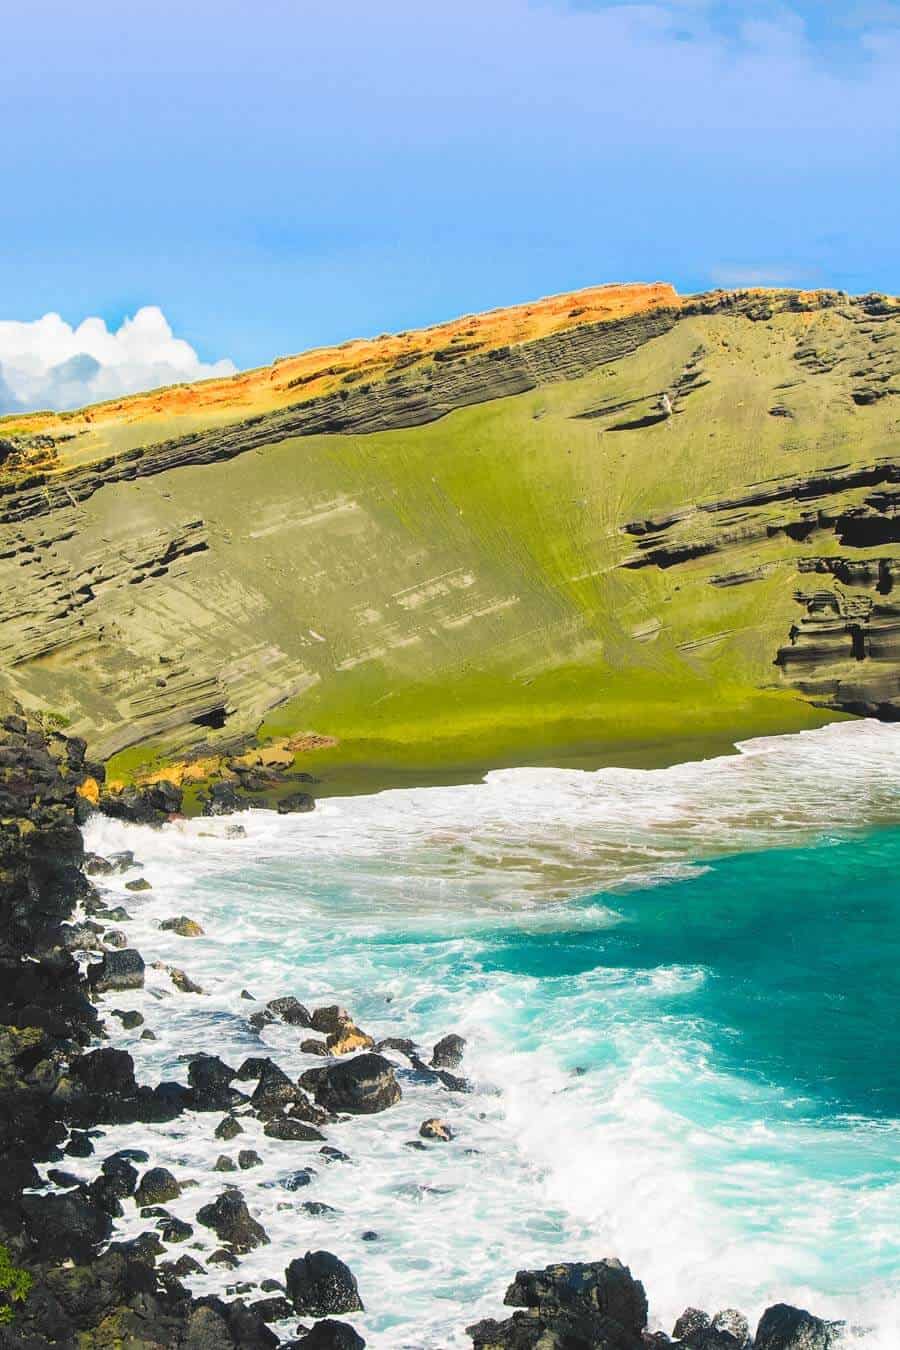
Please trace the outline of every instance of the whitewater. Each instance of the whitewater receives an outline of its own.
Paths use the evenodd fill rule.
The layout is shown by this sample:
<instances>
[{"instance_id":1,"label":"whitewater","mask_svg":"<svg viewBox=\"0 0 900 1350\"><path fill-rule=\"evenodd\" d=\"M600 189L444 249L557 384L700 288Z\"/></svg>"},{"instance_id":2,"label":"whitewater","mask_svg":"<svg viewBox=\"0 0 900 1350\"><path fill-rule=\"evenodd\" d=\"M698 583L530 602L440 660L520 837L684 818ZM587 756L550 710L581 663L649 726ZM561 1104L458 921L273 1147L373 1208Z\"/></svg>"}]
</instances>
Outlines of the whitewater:
<instances>
[{"instance_id":1,"label":"whitewater","mask_svg":"<svg viewBox=\"0 0 900 1350\"><path fill-rule=\"evenodd\" d=\"M683 1307L738 1307L754 1322L767 1304L784 1300L860 1326L866 1350L895 1350L900 1340L900 1091L890 997L900 955L900 727L862 721L743 743L736 754L661 770L499 770L477 784L321 800L309 816L253 811L229 818L177 820L156 831L95 816L85 828L85 847L102 855L130 848L142 867L99 882L132 916L122 927L148 964L145 990L107 995L103 1008L139 1009L155 1041L107 1016L110 1042L130 1050L141 1082L186 1078L185 1054L205 1050L237 1066L248 1055L270 1054L293 1077L320 1061L299 1052L299 1029L277 1024L254 1033L246 1018L269 999L291 993L309 1007L339 1001L374 1038L411 1036L426 1049L450 1030L466 1036L467 1095L420 1085L390 1111L327 1126L328 1141L349 1160L328 1162L315 1145L269 1140L249 1117L235 1146L258 1149L263 1165L225 1177L212 1166L228 1147L212 1135L218 1116L188 1113L167 1124L107 1128L104 1148L145 1147L154 1163L198 1182L166 1207L185 1220L233 1181L272 1240L227 1273L213 1267L189 1281L196 1294L280 1274L288 1261L312 1248L334 1251L355 1273L367 1311L350 1319L376 1350L468 1346L465 1325L501 1312L502 1297L517 1268L618 1255L646 1285L653 1326L668 1330ZM453 1143L409 1148L426 1116L441 1116L455 1131ZM159 928L159 920L183 913L202 924L205 936L187 939ZM184 968L205 994L181 995L155 961ZM219 1243L200 1225L184 1249L203 1260ZM301 1166L314 1169L309 1186L287 1193L278 1179ZM115 1235L133 1236L148 1226L130 1209ZM91 1178L99 1161L66 1159L67 1168ZM153 889L135 894L125 884L140 875Z\"/></svg>"}]
</instances>

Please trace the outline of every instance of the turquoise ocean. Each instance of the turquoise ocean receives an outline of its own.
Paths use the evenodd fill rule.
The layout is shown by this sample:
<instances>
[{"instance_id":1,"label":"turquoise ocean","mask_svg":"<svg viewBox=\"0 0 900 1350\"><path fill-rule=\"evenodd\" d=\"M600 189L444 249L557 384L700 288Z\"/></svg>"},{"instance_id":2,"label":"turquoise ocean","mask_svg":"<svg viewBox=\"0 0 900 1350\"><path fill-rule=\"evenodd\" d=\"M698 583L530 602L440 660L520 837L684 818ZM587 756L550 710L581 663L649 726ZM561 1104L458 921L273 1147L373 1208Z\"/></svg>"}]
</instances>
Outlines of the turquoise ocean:
<instances>
[{"instance_id":1,"label":"turquoise ocean","mask_svg":"<svg viewBox=\"0 0 900 1350\"><path fill-rule=\"evenodd\" d=\"M517 1267L617 1255L646 1283L653 1325L668 1330L684 1306L741 1308L754 1321L769 1302L790 1301L861 1326L866 1350L896 1350L900 1328L900 728L861 722L746 743L735 755L658 771L509 770L489 775L485 783L324 801L306 818L254 811L236 819L172 823L159 832L98 819L87 827L87 846L101 853L133 848L153 891L125 892L131 872L109 883L133 917L123 928L148 961L147 990L114 998L117 1007L139 1007L158 1040L115 1029L113 1041L132 1050L144 1081L186 1076L181 1054L205 1048L237 1064L247 1054L269 1053L291 1073L312 1066L295 1028L249 1029L246 989L259 1001L290 993L309 1005L340 1000L374 1036L410 1036L426 1047L449 1030L465 1035L472 1092L458 1096L403 1076L404 1101L383 1115L344 1122L326 1132L351 1161L329 1165L311 1145L263 1140L250 1122L240 1145L258 1147L265 1163L237 1180L273 1242L245 1259L238 1278L261 1279L312 1247L333 1250L356 1272L367 1312L355 1320L371 1347L464 1347L466 1323L501 1312L502 1296ZM165 1125L109 1132L111 1146L142 1141L156 1161L200 1183L170 1207L187 1220L221 1188L213 1117L198 1115ZM452 1143L410 1150L422 1119L439 1114L456 1132ZM188 940L158 929L159 919L181 912L202 922L206 936ZM207 993L181 996L154 960L183 967ZM309 1187L286 1194L278 1178L301 1165L314 1169ZM192 1285L198 1293L223 1286L214 1266ZM309 1213L306 1201L324 1202L333 1212ZM145 1226L127 1216L122 1233Z\"/></svg>"}]
</instances>

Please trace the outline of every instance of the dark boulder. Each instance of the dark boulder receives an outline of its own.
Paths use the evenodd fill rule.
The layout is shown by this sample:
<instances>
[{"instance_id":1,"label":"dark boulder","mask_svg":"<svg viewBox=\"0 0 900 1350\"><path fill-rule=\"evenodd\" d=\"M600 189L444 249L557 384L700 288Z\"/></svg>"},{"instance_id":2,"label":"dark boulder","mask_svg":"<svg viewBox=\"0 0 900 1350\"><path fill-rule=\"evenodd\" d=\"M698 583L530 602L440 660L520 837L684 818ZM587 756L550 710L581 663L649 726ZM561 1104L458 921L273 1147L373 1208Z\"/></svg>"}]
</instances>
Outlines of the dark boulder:
<instances>
[{"instance_id":1,"label":"dark boulder","mask_svg":"<svg viewBox=\"0 0 900 1350\"><path fill-rule=\"evenodd\" d=\"M160 1205L181 1195L181 1186L170 1171L163 1167L154 1167L144 1173L134 1193L135 1202L140 1207Z\"/></svg>"},{"instance_id":2,"label":"dark boulder","mask_svg":"<svg viewBox=\"0 0 900 1350\"><path fill-rule=\"evenodd\" d=\"M228 1141L243 1133L243 1128L237 1119L232 1115L228 1115L223 1118L217 1126L214 1132L216 1138L224 1141Z\"/></svg>"},{"instance_id":3,"label":"dark boulder","mask_svg":"<svg viewBox=\"0 0 900 1350\"><path fill-rule=\"evenodd\" d=\"M111 1232L111 1217L92 1200L84 1188L63 1193L44 1195L26 1194L20 1199L24 1214L26 1235L40 1260L72 1260L79 1264L90 1262L100 1245L109 1239Z\"/></svg>"},{"instance_id":4,"label":"dark boulder","mask_svg":"<svg viewBox=\"0 0 900 1350\"><path fill-rule=\"evenodd\" d=\"M309 1331L295 1342L297 1350L364 1350L366 1342L349 1324L327 1318L315 1323Z\"/></svg>"},{"instance_id":5,"label":"dark boulder","mask_svg":"<svg viewBox=\"0 0 900 1350\"><path fill-rule=\"evenodd\" d=\"M402 1093L393 1068L389 1061L377 1053L371 1052L362 1054L348 1060L308 1071L300 1080L305 1084L311 1079L316 1102L328 1111L367 1114L379 1112L395 1104L401 1099Z\"/></svg>"},{"instance_id":6,"label":"dark boulder","mask_svg":"<svg viewBox=\"0 0 900 1350\"><path fill-rule=\"evenodd\" d=\"M297 1313L320 1317L363 1310L356 1280L349 1268L338 1258L328 1251L307 1252L304 1257L293 1260L285 1271L285 1284L287 1292Z\"/></svg>"},{"instance_id":7,"label":"dark boulder","mask_svg":"<svg viewBox=\"0 0 900 1350\"><path fill-rule=\"evenodd\" d=\"M279 814L300 813L312 812L315 808L315 801L311 794L301 791L283 796L277 803L277 810Z\"/></svg>"},{"instance_id":8,"label":"dark boulder","mask_svg":"<svg viewBox=\"0 0 900 1350\"><path fill-rule=\"evenodd\" d=\"M129 822L159 826L181 811L183 798L182 790L172 783L162 782L145 785L129 785L117 791L106 791L100 796L99 809L105 815Z\"/></svg>"},{"instance_id":9,"label":"dark boulder","mask_svg":"<svg viewBox=\"0 0 900 1350\"><path fill-rule=\"evenodd\" d=\"M293 1315L293 1307L287 1298L282 1295L276 1295L271 1297L254 1301L250 1306L251 1310L259 1316L266 1323L284 1320Z\"/></svg>"},{"instance_id":10,"label":"dark boulder","mask_svg":"<svg viewBox=\"0 0 900 1350\"><path fill-rule=\"evenodd\" d=\"M73 1058L69 1068L70 1076L88 1091L101 1094L133 1094L136 1090L133 1058L127 1051L104 1047Z\"/></svg>"},{"instance_id":11,"label":"dark boulder","mask_svg":"<svg viewBox=\"0 0 900 1350\"><path fill-rule=\"evenodd\" d=\"M251 1105L263 1121L279 1114L288 1107L304 1100L306 1096L279 1067L271 1061L266 1061L260 1073L256 1087L251 1097Z\"/></svg>"},{"instance_id":12,"label":"dark boulder","mask_svg":"<svg viewBox=\"0 0 900 1350\"><path fill-rule=\"evenodd\" d=\"M609 1259L597 1262L560 1264L538 1271L520 1271L503 1300L509 1306L528 1309L502 1322L486 1319L467 1329L477 1350L575 1350L641 1350L647 1317L647 1303L643 1287L618 1260Z\"/></svg>"},{"instance_id":13,"label":"dark boulder","mask_svg":"<svg viewBox=\"0 0 900 1350\"><path fill-rule=\"evenodd\" d=\"M270 1001L266 1006L266 1010L275 1017L291 1025L307 1027L312 1025L311 1016L307 1008L303 1005L293 996L283 996Z\"/></svg>"},{"instance_id":14,"label":"dark boulder","mask_svg":"<svg viewBox=\"0 0 900 1350\"><path fill-rule=\"evenodd\" d=\"M456 1069L462 1061L466 1042L464 1038L454 1033L447 1035L437 1042L433 1048L431 1066L436 1069Z\"/></svg>"},{"instance_id":15,"label":"dark boulder","mask_svg":"<svg viewBox=\"0 0 900 1350\"><path fill-rule=\"evenodd\" d=\"M192 1059L188 1071L188 1080L192 1091L194 1108L201 1111L227 1109L242 1098L240 1094L230 1088L230 1084L236 1075L236 1070L223 1062L218 1056L202 1054Z\"/></svg>"},{"instance_id":16,"label":"dark boulder","mask_svg":"<svg viewBox=\"0 0 900 1350\"><path fill-rule=\"evenodd\" d=\"M323 1141L325 1137L318 1129L294 1117L280 1116L268 1120L264 1127L264 1133L267 1137L284 1141L306 1142Z\"/></svg>"},{"instance_id":17,"label":"dark boulder","mask_svg":"<svg viewBox=\"0 0 900 1350\"><path fill-rule=\"evenodd\" d=\"M233 812L248 810L254 803L242 795L235 784L230 781L223 781L210 786L208 798L203 807L203 815L209 817L227 815Z\"/></svg>"},{"instance_id":18,"label":"dark boulder","mask_svg":"<svg viewBox=\"0 0 900 1350\"><path fill-rule=\"evenodd\" d=\"M758 1325L754 1344L755 1350L835 1350L842 1338L842 1324L825 1321L804 1310L783 1304L779 1304L766 1309Z\"/></svg>"},{"instance_id":19,"label":"dark boulder","mask_svg":"<svg viewBox=\"0 0 900 1350\"><path fill-rule=\"evenodd\" d=\"M106 952L100 962L91 966L88 971L88 977L91 987L95 993L136 989L144 986L145 964L139 952L134 949L120 949Z\"/></svg>"},{"instance_id":20,"label":"dark boulder","mask_svg":"<svg viewBox=\"0 0 900 1350\"><path fill-rule=\"evenodd\" d=\"M201 1224L214 1230L221 1241L227 1244L234 1252L245 1253L269 1242L269 1238L262 1226L252 1217L240 1192L236 1190L226 1190L215 1201L201 1208L196 1217Z\"/></svg>"}]
</instances>

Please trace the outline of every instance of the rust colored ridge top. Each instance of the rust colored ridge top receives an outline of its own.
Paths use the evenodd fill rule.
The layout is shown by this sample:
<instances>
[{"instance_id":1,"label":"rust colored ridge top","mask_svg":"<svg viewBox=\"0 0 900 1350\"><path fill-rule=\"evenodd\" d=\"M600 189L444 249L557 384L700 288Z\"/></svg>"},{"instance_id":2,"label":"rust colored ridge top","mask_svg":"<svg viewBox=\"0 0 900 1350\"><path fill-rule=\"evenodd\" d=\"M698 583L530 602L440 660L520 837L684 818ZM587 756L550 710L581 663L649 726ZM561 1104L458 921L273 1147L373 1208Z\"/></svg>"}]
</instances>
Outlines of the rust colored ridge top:
<instances>
[{"instance_id":1,"label":"rust colored ridge top","mask_svg":"<svg viewBox=\"0 0 900 1350\"><path fill-rule=\"evenodd\" d=\"M0 435L57 434L70 436L143 421L201 418L227 421L256 412L265 412L326 394L338 388L399 373L427 360L448 360L530 341L583 325L620 319L653 309L680 306L683 302L672 285L657 282L599 286L557 295L529 303L465 316L420 330L349 341L276 360L273 364L230 376L189 384L181 384L98 404L72 412L20 414L0 419Z\"/></svg>"}]
</instances>

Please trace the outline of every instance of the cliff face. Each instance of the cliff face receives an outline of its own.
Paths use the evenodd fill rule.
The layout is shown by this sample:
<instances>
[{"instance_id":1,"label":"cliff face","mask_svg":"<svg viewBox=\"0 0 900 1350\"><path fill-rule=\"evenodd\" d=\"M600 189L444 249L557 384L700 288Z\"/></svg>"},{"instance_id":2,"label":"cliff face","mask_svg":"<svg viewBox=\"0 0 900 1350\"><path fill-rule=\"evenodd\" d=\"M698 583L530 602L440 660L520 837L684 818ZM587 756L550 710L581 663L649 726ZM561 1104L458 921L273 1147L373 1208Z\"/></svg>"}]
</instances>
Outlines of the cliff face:
<instances>
[{"instance_id":1,"label":"cliff face","mask_svg":"<svg viewBox=\"0 0 900 1350\"><path fill-rule=\"evenodd\" d=\"M405 774L465 774L495 763L667 759L750 734L809 726L839 710L894 717L898 704L897 509L900 420L900 305L884 297L792 292L719 293L686 299L659 287L607 288L280 362L265 371L71 414L7 421L0 431L11 450L0 473L0 613L6 686L27 705L51 710L104 757L132 748L111 767L127 774L143 760L246 750L256 737L323 773L336 788L350 779L403 782Z\"/></svg>"}]
</instances>

